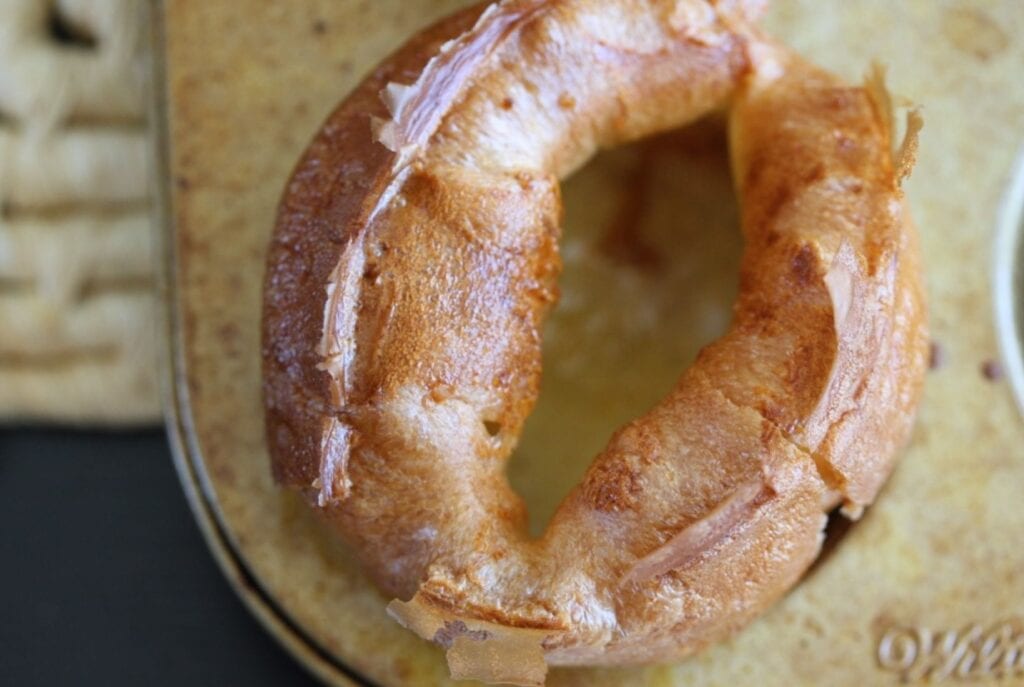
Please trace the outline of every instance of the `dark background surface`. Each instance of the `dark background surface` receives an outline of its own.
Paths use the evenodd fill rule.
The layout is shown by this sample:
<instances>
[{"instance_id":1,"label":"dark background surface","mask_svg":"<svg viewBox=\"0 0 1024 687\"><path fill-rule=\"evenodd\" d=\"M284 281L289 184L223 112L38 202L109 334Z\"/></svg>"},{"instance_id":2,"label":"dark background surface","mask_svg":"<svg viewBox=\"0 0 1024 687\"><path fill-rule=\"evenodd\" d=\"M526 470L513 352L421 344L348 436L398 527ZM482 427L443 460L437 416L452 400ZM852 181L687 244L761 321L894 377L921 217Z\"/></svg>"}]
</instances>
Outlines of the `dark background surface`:
<instances>
[{"instance_id":1,"label":"dark background surface","mask_svg":"<svg viewBox=\"0 0 1024 687\"><path fill-rule=\"evenodd\" d=\"M64 431L0 430L0 684L20 687L43 685L251 686L282 685L309 687L318 684L267 635L241 604L215 564L192 517L174 470L164 433L159 430L110 434Z\"/></svg>"}]
</instances>

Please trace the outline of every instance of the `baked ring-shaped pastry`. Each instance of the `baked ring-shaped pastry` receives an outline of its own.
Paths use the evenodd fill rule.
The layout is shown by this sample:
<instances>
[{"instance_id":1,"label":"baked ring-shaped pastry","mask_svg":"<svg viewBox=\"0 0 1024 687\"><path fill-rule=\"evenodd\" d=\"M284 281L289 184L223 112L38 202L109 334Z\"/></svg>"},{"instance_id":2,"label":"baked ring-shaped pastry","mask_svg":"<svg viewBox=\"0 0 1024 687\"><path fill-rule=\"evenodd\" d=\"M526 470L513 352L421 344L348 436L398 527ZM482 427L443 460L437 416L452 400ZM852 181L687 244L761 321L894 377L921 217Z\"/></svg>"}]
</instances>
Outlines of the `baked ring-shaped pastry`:
<instances>
[{"instance_id":1,"label":"baked ring-shaped pastry","mask_svg":"<svg viewBox=\"0 0 1024 687\"><path fill-rule=\"evenodd\" d=\"M331 116L297 167L284 197L269 257L264 324L268 436L277 480L304 491L320 514L355 548L370 576L396 601L388 608L401 623L445 647L454 676L533 684L542 682L546 664L610 664L663 660L690 653L744 625L793 584L819 552L826 511L840 500L853 517L875 497L909 431L925 367L926 332L915 236L898 185L913 153L912 141L894 153L888 104L880 79L856 89L805 63L751 28L759 3L687 0L510 0L457 15L415 37L384 63ZM617 432L537 540L527 536L523 506L502 471L539 389L541 319L557 297L560 180L602 148L675 127L728 105L732 150L746 242L735 319L725 337L705 349L665 400Z\"/></svg>"}]
</instances>

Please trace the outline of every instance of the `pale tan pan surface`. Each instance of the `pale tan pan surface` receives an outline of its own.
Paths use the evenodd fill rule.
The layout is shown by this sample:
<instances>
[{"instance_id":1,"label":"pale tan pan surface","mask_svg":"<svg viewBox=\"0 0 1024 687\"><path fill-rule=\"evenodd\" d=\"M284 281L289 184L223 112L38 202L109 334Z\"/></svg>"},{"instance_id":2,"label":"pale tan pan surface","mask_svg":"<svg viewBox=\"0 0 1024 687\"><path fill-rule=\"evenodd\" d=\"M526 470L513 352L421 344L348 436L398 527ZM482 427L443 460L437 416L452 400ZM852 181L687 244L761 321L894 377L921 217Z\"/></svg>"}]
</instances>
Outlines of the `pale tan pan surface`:
<instances>
[{"instance_id":1,"label":"pale tan pan surface","mask_svg":"<svg viewBox=\"0 0 1024 687\"><path fill-rule=\"evenodd\" d=\"M133 0L5 0L0 5L0 420L119 424L156 421L160 415L155 369L154 306L144 110L141 6ZM60 43L50 32L51 15L84 44Z\"/></svg>"},{"instance_id":2,"label":"pale tan pan surface","mask_svg":"<svg viewBox=\"0 0 1024 687\"><path fill-rule=\"evenodd\" d=\"M898 675L878 667L875 647L890 626L956 629L977 621L986 626L1019 612L1024 554L1018 544L1024 523L1024 430L1006 386L981 376L981 362L997 356L989 292L991 245L998 203L1014 154L1024 138L1024 89L1016 75L1024 59L1024 7L1012 3L778 2L769 14L768 27L811 58L857 82L874 58L888 64L892 90L926 106L921 156L907 193L922 236L935 340L941 343L945 361L929 378L914 442L878 501L829 558L784 600L735 639L681 665L631 669L551 672L549 685L788 684L898 684ZM280 191L294 162L328 111L372 65L418 27L465 2L334 2L327 0L290 3L176 0L166 12L171 138L171 176L187 382L197 442L229 533L259 580L289 615L337 658L380 684L438 684L447 678L443 655L385 618L384 603L340 547L314 523L298 500L271 485L262 433L258 333L263 256ZM540 527L614 427L661 396L699 347L725 329L732 297L739 246L727 171L721 154L678 142L623 150L605 156L568 184L562 304L547 327L544 391L511 467L511 478L533 507L532 522ZM576 227L608 228L638 197L651 199L642 212L645 240L664 256L665 269L653 272L602 258L599 235L583 235Z\"/></svg>"}]
</instances>

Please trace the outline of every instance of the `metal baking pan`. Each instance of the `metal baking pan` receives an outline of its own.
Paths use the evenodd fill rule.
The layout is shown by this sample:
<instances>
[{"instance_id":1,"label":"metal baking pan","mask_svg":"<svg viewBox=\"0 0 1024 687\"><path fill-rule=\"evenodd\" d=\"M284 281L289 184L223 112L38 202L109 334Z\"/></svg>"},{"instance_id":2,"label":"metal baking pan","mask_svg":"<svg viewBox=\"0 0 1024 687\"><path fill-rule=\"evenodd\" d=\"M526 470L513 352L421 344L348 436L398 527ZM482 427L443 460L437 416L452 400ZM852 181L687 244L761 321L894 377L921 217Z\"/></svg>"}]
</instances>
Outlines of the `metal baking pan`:
<instances>
[{"instance_id":1,"label":"metal baking pan","mask_svg":"<svg viewBox=\"0 0 1024 687\"><path fill-rule=\"evenodd\" d=\"M919 164L906 189L922 235L936 356L912 443L880 499L794 591L739 636L679 665L609 670L553 670L551 685L885 684L960 678L1006 683L1024 659L1008 647L1024 638L1024 497L1024 426L1014 402L1012 385L1021 393L1020 224L1021 190L1008 194L1016 152L1024 135L1024 83L1017 76L1024 54L1024 4L783 0L774 4L766 23L772 31L821 64L856 81L876 58L888 65L892 90L922 105L926 122ZM378 60L418 28L465 3L460 0L416 2L174 0L154 4L155 113L166 336L165 393L168 426L182 483L211 550L240 597L270 632L325 684L434 685L449 682L442 654L386 619L383 599L359 572L349 553L324 532L296 499L271 484L262 427L258 336L264 249L273 224L276 200L297 157L329 111ZM601 158L567 185L566 198L629 185L636 169L684 170L692 203L727 192L727 171L698 148L665 162L642 146ZM714 322L728 296L739 239L717 238L690 247L715 267L691 275L693 291L709 297L681 308L688 322ZM714 202L698 208L711 225L735 222L735 213ZM569 201L569 225L584 205ZM702 341L695 340L674 355L688 356ZM572 469L550 480L561 485ZM530 467L518 479L529 484Z\"/></svg>"}]
</instances>

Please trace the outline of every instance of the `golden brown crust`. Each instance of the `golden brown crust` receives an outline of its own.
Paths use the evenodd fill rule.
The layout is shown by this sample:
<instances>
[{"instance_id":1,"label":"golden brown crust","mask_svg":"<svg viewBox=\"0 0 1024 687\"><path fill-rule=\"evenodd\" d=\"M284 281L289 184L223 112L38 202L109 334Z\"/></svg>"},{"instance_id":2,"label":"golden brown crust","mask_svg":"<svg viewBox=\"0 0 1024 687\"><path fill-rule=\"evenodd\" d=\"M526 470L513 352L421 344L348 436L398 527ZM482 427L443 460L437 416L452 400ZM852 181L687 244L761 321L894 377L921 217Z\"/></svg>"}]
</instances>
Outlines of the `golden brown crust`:
<instances>
[{"instance_id":1,"label":"golden brown crust","mask_svg":"<svg viewBox=\"0 0 1024 687\"><path fill-rule=\"evenodd\" d=\"M369 573L386 592L411 601L392 605L395 615L428 639L448 644L450 659L476 677L535 683L543 671L522 639L540 643L549 664L590 664L661 660L690 653L747 623L794 582L818 552L826 505L840 497L853 515L874 498L910 428L925 363L924 313L913 228L905 215L893 157L888 113L870 89L850 88L758 35L748 22L758 2L508 0L459 15L411 40L334 113L298 167L285 195L269 263L264 324L268 431L277 479L315 496L320 513L355 547ZM618 431L537 541L527 539L521 501L508 485L502 469L539 389L541 321L557 294L559 181L600 148L678 126L730 101L732 148L747 244L734 323L724 338L707 348L658 407Z\"/></svg>"},{"instance_id":2,"label":"golden brown crust","mask_svg":"<svg viewBox=\"0 0 1024 687\"><path fill-rule=\"evenodd\" d=\"M285 485L307 489L319 475L323 418L338 409L331 406L327 374L319 368L321 358L317 350L323 333L325 285L350 235L357 230L368 199L386 176L393 155L371 137L371 118L388 116L379 94L388 82L413 80L446 39L471 27L482 8L476 7L447 19L417 35L392 57L384 61L330 116L297 165L281 203L273 238L268 254L263 323L265 398L268 437L276 480Z\"/></svg>"}]
</instances>

